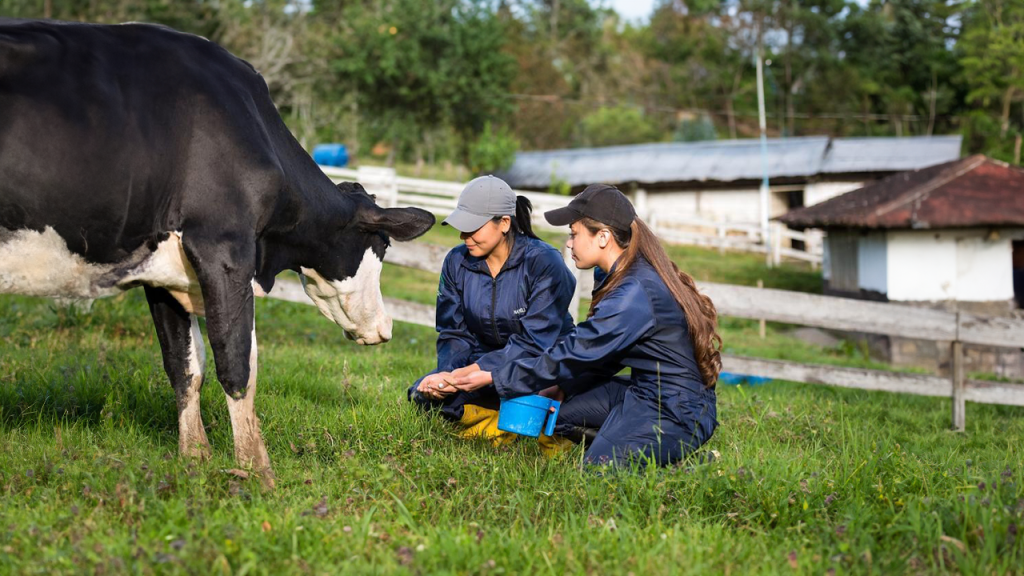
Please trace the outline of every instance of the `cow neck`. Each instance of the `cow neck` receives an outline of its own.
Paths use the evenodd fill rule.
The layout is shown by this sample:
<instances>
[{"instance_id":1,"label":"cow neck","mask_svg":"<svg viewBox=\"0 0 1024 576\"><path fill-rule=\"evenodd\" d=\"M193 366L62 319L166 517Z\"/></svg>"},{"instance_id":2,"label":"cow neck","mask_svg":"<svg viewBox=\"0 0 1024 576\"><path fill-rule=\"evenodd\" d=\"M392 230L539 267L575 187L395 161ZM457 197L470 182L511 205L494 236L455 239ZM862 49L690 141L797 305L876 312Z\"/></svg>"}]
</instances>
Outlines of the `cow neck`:
<instances>
[{"instance_id":1,"label":"cow neck","mask_svg":"<svg viewBox=\"0 0 1024 576\"><path fill-rule=\"evenodd\" d=\"M298 191L292 205L278 206L271 221L286 221L290 223L275 230L265 230L260 237L256 279L265 292L270 292L277 275L285 270L299 271L302 266L314 268L311 264L317 260L317 254L324 248L318 241L330 230L340 231L351 224L355 214L350 202L327 180L331 189L318 189L314 192Z\"/></svg>"}]
</instances>

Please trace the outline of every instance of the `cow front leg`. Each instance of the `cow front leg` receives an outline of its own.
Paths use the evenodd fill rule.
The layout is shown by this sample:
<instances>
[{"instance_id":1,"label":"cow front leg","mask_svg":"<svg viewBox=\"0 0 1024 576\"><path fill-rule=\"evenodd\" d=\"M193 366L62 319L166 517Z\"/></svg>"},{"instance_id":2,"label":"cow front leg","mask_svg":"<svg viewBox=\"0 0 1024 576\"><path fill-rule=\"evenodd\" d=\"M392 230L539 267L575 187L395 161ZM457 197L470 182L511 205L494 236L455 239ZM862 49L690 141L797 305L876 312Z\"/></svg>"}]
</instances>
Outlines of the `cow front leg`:
<instances>
[{"instance_id":1,"label":"cow front leg","mask_svg":"<svg viewBox=\"0 0 1024 576\"><path fill-rule=\"evenodd\" d=\"M186 253L195 270L201 285L205 305L207 333L214 356L217 375L226 395L233 432L235 455L240 467L250 469L258 475L267 487L274 487L272 469L262 436L254 405L257 371L257 343L255 335L254 302L252 283L255 268L253 255L235 242L224 241L208 243L189 237L187 233L182 236Z\"/></svg>"},{"instance_id":2,"label":"cow front leg","mask_svg":"<svg viewBox=\"0 0 1024 576\"><path fill-rule=\"evenodd\" d=\"M240 396L227 392L228 407L233 429L236 459L244 467L249 467L258 472L269 487L274 485L272 472L269 459L261 433L259 420L255 412L254 406L257 378L257 344L255 326L251 332L251 347L249 357L249 373L247 385L244 394Z\"/></svg>"},{"instance_id":3,"label":"cow front leg","mask_svg":"<svg viewBox=\"0 0 1024 576\"><path fill-rule=\"evenodd\" d=\"M205 374L205 347L196 316L189 314L166 290L146 286L145 291L161 348L165 370L175 392L178 412L179 436L179 453L183 456L205 459L210 457L210 448L201 417L200 396Z\"/></svg>"}]
</instances>

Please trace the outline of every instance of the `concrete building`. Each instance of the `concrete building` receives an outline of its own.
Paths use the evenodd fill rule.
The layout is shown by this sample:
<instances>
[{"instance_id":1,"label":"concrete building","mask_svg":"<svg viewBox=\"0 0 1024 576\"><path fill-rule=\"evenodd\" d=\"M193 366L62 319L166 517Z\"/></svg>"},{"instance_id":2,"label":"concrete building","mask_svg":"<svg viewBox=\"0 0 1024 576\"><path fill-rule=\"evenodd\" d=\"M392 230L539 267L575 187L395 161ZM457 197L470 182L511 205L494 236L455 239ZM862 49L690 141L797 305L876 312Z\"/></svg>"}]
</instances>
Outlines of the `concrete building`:
<instances>
[{"instance_id":1,"label":"concrete building","mask_svg":"<svg viewBox=\"0 0 1024 576\"><path fill-rule=\"evenodd\" d=\"M826 233L823 268L826 293L879 300L894 301L995 316L1019 316L1024 274L1024 170L981 156L974 156L928 168L900 173L815 205L796 210L777 218L793 228L823 228ZM1024 373L1020 351L977 349L974 370L1018 377ZM891 345L892 362L941 368L945 351L936 349L921 350L918 342L902 341Z\"/></svg>"}]
</instances>

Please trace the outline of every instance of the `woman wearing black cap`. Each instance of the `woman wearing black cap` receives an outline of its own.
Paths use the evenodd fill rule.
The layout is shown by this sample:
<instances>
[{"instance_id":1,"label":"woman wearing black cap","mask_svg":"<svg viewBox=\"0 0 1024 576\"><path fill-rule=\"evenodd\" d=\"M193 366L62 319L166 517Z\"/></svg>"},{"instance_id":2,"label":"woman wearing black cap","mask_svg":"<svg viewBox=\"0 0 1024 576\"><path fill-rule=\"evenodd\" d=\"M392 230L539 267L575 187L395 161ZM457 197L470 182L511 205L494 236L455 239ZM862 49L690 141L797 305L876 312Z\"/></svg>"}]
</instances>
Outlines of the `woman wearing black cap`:
<instances>
[{"instance_id":1,"label":"woman wearing black cap","mask_svg":"<svg viewBox=\"0 0 1024 576\"><path fill-rule=\"evenodd\" d=\"M451 250L444 261L437 297L436 317L438 362L436 370L416 382L409 390L409 399L425 408L435 408L447 419L464 426L463 436L481 436L496 439L511 437L497 429L497 411L499 399L492 386L468 392L459 391L451 385L455 377L481 370L490 371L519 359L540 354L573 329L573 321L567 310L575 290L575 279L566 266L559 251L538 238L532 231L530 201L524 197L517 197L504 180L491 176L483 176L468 183L459 198L458 206L444 222L460 231L464 244ZM557 443L551 438L541 438L542 449L557 449Z\"/></svg>"},{"instance_id":2,"label":"woman wearing black cap","mask_svg":"<svg viewBox=\"0 0 1024 576\"><path fill-rule=\"evenodd\" d=\"M544 214L552 225L571 225L569 244L578 269L599 268L610 271L595 290L588 319L546 353L457 378L454 386L468 392L492 383L500 396L506 398L536 393L566 399L562 406L556 433L569 436L579 427L600 429L585 453L587 463L626 462L632 458L664 464L676 461L706 443L717 426L715 385L721 368L721 339L717 332L717 314L712 300L698 291L692 278L675 267L652 231L639 219L627 198L613 186L591 185L565 208ZM614 377L624 366L632 369L630 377Z\"/></svg>"}]
</instances>

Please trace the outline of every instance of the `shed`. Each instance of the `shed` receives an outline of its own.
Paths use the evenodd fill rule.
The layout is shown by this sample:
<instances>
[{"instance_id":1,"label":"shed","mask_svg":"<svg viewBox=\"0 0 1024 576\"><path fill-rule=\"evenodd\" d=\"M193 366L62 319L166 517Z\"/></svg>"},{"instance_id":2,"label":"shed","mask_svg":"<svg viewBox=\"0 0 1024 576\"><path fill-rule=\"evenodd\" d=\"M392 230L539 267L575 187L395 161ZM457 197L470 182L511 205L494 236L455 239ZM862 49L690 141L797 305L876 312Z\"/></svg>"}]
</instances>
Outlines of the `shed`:
<instances>
[{"instance_id":1,"label":"shed","mask_svg":"<svg viewBox=\"0 0 1024 576\"><path fill-rule=\"evenodd\" d=\"M794 228L823 228L827 231L823 267L826 292L904 302L947 302L972 303L974 308L996 314L1019 306L1024 299L1021 289L1024 271L1024 169L978 155L922 169L902 172L815 205L792 211L777 219Z\"/></svg>"}]
</instances>

